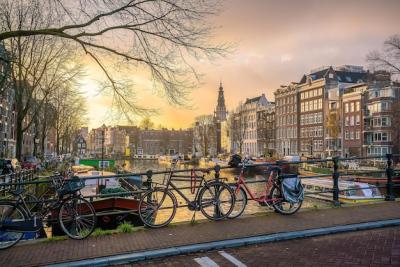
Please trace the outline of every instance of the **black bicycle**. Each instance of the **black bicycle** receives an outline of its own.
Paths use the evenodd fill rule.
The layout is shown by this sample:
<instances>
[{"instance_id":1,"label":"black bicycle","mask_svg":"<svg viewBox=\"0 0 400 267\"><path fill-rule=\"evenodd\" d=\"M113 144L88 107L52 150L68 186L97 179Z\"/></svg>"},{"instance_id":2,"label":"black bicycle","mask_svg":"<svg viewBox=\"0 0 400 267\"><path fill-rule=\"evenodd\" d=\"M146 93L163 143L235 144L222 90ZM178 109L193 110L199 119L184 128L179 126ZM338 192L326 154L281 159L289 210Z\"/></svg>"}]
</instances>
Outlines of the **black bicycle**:
<instances>
[{"instance_id":1,"label":"black bicycle","mask_svg":"<svg viewBox=\"0 0 400 267\"><path fill-rule=\"evenodd\" d=\"M172 167L169 174L165 176L162 184L153 183L153 187L142 195L139 205L139 215L143 223L148 227L157 228L168 225L173 219L176 213L178 206L178 202L172 190L176 191L186 203L189 210L196 211L200 210L205 217L211 220L220 220L226 218L233 210L235 199L234 193L230 186L223 182L217 179L207 181L204 176L209 173L209 170L191 171L190 179L191 187L191 192L196 195L192 202L172 181L189 181L187 177L175 175ZM198 175L199 171L202 174Z\"/></svg>"},{"instance_id":2,"label":"black bicycle","mask_svg":"<svg viewBox=\"0 0 400 267\"><path fill-rule=\"evenodd\" d=\"M43 201L39 200L40 204L40 208L35 211L27 203L24 193L23 188L8 192L16 198L12 201L8 200L0 200L0 249L5 249L11 247L21 240L25 233L36 232L43 228L43 221L48 221L56 219L63 232L73 239L83 239L89 236L95 228L96 224L96 214L93 205L81 196L80 191L85 185L83 180L76 177L66 180L61 176L54 176L51 178L53 187L56 191L57 197L51 200Z\"/></svg>"}]
</instances>

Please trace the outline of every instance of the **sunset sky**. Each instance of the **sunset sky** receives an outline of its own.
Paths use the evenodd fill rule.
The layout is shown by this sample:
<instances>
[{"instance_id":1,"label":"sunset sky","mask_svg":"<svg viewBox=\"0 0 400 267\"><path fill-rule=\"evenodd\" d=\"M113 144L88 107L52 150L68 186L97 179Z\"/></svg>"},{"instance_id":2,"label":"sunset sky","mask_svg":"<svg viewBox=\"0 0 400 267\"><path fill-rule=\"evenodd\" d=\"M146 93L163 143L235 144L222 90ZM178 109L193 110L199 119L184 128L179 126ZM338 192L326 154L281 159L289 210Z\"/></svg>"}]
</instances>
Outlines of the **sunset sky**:
<instances>
[{"instance_id":1,"label":"sunset sky","mask_svg":"<svg viewBox=\"0 0 400 267\"><path fill-rule=\"evenodd\" d=\"M159 109L159 115L152 117L156 125L161 124L168 127L181 128L190 127L196 115L212 113L216 105L219 82L223 83L227 108L231 110L243 99L265 93L269 100L273 100L273 91L281 85L300 80L303 74L314 68L325 65L340 65L349 64L366 66L365 57L369 51L381 48L383 42L389 35L400 34L400 0L339 0L335 1L299 0L281 0L277 1L261 0L226 0L222 12L218 18L213 19L212 23L220 27L216 34L216 41L236 43L236 51L226 58L210 63L202 62L196 66L203 75L202 83L191 95L193 107L189 109L169 106L167 102L154 94L151 88L151 82L145 77L140 77L140 70L132 74L136 90L140 92L138 98L142 104ZM123 121L111 121L108 109L111 104L110 98L98 94L95 80L99 79L99 69L93 64L87 63L87 75L82 82L82 90L88 98L88 107L89 127L99 127L102 123L111 124L127 124Z\"/></svg>"}]
</instances>

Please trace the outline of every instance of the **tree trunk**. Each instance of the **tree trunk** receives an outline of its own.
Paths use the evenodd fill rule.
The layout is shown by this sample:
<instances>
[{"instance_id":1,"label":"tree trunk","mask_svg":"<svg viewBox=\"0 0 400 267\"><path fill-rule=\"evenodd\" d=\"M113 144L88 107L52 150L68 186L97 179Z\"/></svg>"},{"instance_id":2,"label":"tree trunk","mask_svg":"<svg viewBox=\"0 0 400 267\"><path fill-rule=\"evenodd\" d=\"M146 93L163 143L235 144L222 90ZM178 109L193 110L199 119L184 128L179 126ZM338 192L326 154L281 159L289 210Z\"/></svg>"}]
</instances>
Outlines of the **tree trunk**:
<instances>
[{"instance_id":1,"label":"tree trunk","mask_svg":"<svg viewBox=\"0 0 400 267\"><path fill-rule=\"evenodd\" d=\"M23 119L22 117L17 115L16 126L16 158L21 161L22 161L22 155L23 137Z\"/></svg>"}]
</instances>

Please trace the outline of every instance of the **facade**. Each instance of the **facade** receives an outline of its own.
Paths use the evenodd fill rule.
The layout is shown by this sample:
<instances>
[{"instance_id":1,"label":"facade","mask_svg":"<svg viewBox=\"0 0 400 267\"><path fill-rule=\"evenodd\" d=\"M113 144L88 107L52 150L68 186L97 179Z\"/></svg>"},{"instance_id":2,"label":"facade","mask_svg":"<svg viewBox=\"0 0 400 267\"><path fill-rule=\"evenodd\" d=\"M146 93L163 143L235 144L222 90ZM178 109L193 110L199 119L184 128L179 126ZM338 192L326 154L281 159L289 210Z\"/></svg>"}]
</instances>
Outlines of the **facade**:
<instances>
[{"instance_id":1,"label":"facade","mask_svg":"<svg viewBox=\"0 0 400 267\"><path fill-rule=\"evenodd\" d=\"M325 137L327 136L326 123L330 116L329 105L330 101L329 96L331 90L340 90L346 86L362 82L367 80L368 74L362 67L346 65L334 68L332 67L323 67L313 71L310 74L304 75L299 84L299 92L300 96L299 102L300 106L299 117L299 154L311 157L323 158L327 156L326 150L329 142ZM334 99L333 102L338 101Z\"/></svg>"},{"instance_id":2,"label":"facade","mask_svg":"<svg viewBox=\"0 0 400 267\"><path fill-rule=\"evenodd\" d=\"M262 110L266 108L274 109L274 103L269 102L266 98L264 94L263 95L250 99L246 99L245 103L240 105L232 115L231 120L231 146L234 153L244 153L250 156L260 156L265 154L264 148L265 142L264 138L258 137L258 126L257 119L258 121L257 113Z\"/></svg>"},{"instance_id":3,"label":"facade","mask_svg":"<svg viewBox=\"0 0 400 267\"><path fill-rule=\"evenodd\" d=\"M16 141L15 130L16 112L14 102L14 91L11 86L10 82L7 76L10 66L4 61L0 60L0 157L15 157L15 151ZM1 44L0 46L0 53L1 57L7 58L7 52Z\"/></svg>"},{"instance_id":4,"label":"facade","mask_svg":"<svg viewBox=\"0 0 400 267\"><path fill-rule=\"evenodd\" d=\"M273 102L271 105L261 107L257 112L257 127L258 149L257 154L264 156L273 156L275 153L275 112L275 107Z\"/></svg>"},{"instance_id":5,"label":"facade","mask_svg":"<svg viewBox=\"0 0 400 267\"><path fill-rule=\"evenodd\" d=\"M82 135L78 135L75 141L75 143L74 152L75 152L77 156L81 157L85 157L87 152L87 144L85 139Z\"/></svg>"},{"instance_id":6,"label":"facade","mask_svg":"<svg viewBox=\"0 0 400 267\"><path fill-rule=\"evenodd\" d=\"M342 100L342 108L343 120L341 121L342 125L342 144L343 146L341 156L348 157L360 157L364 155L362 150L364 139L363 130L365 129L364 124L363 118L364 94L368 89L368 85L364 83L353 85L345 88L341 98Z\"/></svg>"},{"instance_id":7,"label":"facade","mask_svg":"<svg viewBox=\"0 0 400 267\"><path fill-rule=\"evenodd\" d=\"M282 86L274 92L275 97L276 129L276 141L275 143L276 153L281 156L290 155L294 155L298 154L298 129L299 99L298 87L296 83L292 83L287 86Z\"/></svg>"},{"instance_id":8,"label":"facade","mask_svg":"<svg viewBox=\"0 0 400 267\"><path fill-rule=\"evenodd\" d=\"M363 134L364 142L363 148L365 156L379 156L392 153L396 154L399 153L400 139L400 131L399 127L400 123L400 90L399 86L390 85L386 86L379 86L371 84L369 90L364 95L364 136Z\"/></svg>"},{"instance_id":9,"label":"facade","mask_svg":"<svg viewBox=\"0 0 400 267\"><path fill-rule=\"evenodd\" d=\"M164 128L159 130L149 129L141 130L140 133L139 150L141 147L143 155L174 155L179 154L183 155L192 153L192 147L193 133L191 129L181 130L169 130Z\"/></svg>"},{"instance_id":10,"label":"facade","mask_svg":"<svg viewBox=\"0 0 400 267\"><path fill-rule=\"evenodd\" d=\"M88 151L91 157L101 157L103 153L106 154L105 151L105 138L107 134L107 128L104 124L100 127L95 129L92 129L89 133L88 141L87 143Z\"/></svg>"}]
</instances>

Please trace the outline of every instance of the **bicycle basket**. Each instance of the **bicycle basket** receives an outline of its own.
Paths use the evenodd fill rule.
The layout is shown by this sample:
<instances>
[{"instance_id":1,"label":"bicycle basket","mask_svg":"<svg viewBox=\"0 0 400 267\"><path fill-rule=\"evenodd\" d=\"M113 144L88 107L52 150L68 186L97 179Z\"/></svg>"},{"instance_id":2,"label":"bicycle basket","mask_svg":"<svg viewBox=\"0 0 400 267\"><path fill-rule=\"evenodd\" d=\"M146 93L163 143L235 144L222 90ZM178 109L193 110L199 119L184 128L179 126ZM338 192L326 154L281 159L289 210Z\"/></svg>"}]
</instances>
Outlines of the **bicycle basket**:
<instances>
[{"instance_id":1,"label":"bicycle basket","mask_svg":"<svg viewBox=\"0 0 400 267\"><path fill-rule=\"evenodd\" d=\"M80 179L74 179L66 182L61 189L57 190L57 191L60 196L74 193L81 189L85 187L85 184L84 180Z\"/></svg>"}]
</instances>

